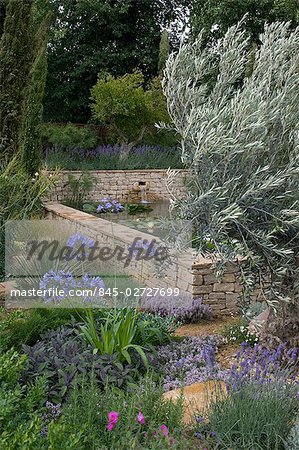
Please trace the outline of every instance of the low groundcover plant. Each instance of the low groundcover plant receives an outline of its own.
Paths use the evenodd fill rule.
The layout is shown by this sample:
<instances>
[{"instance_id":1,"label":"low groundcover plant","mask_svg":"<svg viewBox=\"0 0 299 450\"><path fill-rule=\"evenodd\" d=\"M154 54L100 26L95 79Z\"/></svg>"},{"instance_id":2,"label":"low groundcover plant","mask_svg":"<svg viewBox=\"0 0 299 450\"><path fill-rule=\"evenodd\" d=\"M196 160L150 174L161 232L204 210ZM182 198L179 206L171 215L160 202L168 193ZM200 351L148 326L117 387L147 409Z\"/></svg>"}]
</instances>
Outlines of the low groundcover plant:
<instances>
[{"instance_id":1,"label":"low groundcover plant","mask_svg":"<svg viewBox=\"0 0 299 450\"><path fill-rule=\"evenodd\" d=\"M190 295L181 293L179 296L173 296L169 297L160 295L149 297L145 296L141 298L140 307L141 309L150 313L164 317L172 317L181 323L196 323L202 319L211 319L212 313L210 306L204 304L201 298L192 299Z\"/></svg>"}]
</instances>

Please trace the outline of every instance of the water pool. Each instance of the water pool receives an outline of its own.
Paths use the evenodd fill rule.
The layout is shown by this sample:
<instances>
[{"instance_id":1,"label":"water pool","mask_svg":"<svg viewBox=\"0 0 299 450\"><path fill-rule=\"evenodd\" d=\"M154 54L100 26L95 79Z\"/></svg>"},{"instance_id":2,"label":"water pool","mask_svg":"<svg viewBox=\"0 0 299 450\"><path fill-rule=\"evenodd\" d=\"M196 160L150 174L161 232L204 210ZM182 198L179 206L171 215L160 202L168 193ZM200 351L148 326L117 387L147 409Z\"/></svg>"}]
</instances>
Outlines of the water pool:
<instances>
[{"instance_id":1,"label":"water pool","mask_svg":"<svg viewBox=\"0 0 299 450\"><path fill-rule=\"evenodd\" d=\"M139 211L131 215L127 209L119 213L92 214L97 217L130 227L131 228L162 238L168 235L169 228L168 223L170 216L169 208L170 204L166 201L157 201L157 202L145 204L152 208L147 211Z\"/></svg>"}]
</instances>

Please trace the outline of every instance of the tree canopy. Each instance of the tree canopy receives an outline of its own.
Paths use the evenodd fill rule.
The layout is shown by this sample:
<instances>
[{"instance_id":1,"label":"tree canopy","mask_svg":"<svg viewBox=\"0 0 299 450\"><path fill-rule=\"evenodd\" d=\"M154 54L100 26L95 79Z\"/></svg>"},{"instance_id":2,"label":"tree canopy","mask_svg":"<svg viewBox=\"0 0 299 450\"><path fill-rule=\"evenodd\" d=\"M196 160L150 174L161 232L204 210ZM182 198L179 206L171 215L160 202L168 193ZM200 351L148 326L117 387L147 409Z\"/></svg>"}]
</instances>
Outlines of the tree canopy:
<instances>
[{"instance_id":1,"label":"tree canopy","mask_svg":"<svg viewBox=\"0 0 299 450\"><path fill-rule=\"evenodd\" d=\"M193 0L191 20L192 24L192 34L195 39L203 28L204 29L206 38L213 36L219 37L224 35L228 28L232 26L242 19L246 15L245 27L254 42L258 42L259 34L263 32L264 24L266 22L270 23L276 21L292 21L292 26L296 26L299 22L299 13L298 0L198 0Z\"/></svg>"},{"instance_id":2,"label":"tree canopy","mask_svg":"<svg viewBox=\"0 0 299 450\"><path fill-rule=\"evenodd\" d=\"M46 90L45 113L45 121L70 121L84 123L88 121L91 115L89 105L90 90L97 80L100 72L104 71L114 76L121 76L131 72L136 69L141 71L147 81L157 75L161 30L160 26L169 23L181 12L176 6L181 2L172 2L168 0L112 0L108 2L103 0L51 0L56 19L53 29L48 52L48 74Z\"/></svg>"},{"instance_id":3,"label":"tree canopy","mask_svg":"<svg viewBox=\"0 0 299 450\"><path fill-rule=\"evenodd\" d=\"M113 128L116 133L116 138L122 144L132 146L140 142L146 130L154 126L156 122L169 119L166 106L166 100L162 92L160 80L158 78L152 81L147 89L144 88L145 79L141 72L137 72L116 78L110 75L99 79L97 83L92 90L92 109L94 116L104 124Z\"/></svg>"}]
</instances>

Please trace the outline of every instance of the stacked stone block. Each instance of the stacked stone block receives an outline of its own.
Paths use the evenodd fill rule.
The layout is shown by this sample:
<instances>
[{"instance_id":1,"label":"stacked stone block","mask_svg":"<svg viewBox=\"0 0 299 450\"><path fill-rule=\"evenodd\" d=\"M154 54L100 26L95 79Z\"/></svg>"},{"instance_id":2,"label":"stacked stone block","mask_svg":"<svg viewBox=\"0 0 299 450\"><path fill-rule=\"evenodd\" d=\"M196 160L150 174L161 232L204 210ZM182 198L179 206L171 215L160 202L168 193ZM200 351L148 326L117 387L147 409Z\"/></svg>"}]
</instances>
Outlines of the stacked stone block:
<instances>
[{"instance_id":1,"label":"stacked stone block","mask_svg":"<svg viewBox=\"0 0 299 450\"><path fill-rule=\"evenodd\" d=\"M141 267L136 263L130 264L127 274L136 277L144 286L153 287L166 287L178 288L183 292L188 293L194 297L201 297L205 303L210 305L214 314L219 316L224 315L234 314L239 312L238 301L242 288L238 278L238 264L227 264L223 275L220 281L215 277L212 259L202 259L199 261L193 261L192 256L192 251L184 253L180 257L165 274L164 278L157 279L152 262L143 262ZM113 223L113 233L110 233L110 226L106 226L108 222L104 219L97 218L85 213L69 208L58 203L45 205L48 218L71 222L78 231L84 232L91 237L106 245L114 246L118 244L128 247L133 241L136 236L136 231L122 225ZM138 233L142 239L152 240L152 236L143 233ZM259 300L260 291L256 290L253 296L253 300Z\"/></svg>"},{"instance_id":2,"label":"stacked stone block","mask_svg":"<svg viewBox=\"0 0 299 450\"><path fill-rule=\"evenodd\" d=\"M136 182L148 183L149 188L147 194L148 200L151 201L163 200L168 201L170 197L167 186L167 181L168 175L166 170L111 170L107 171L98 170L87 172L93 180L93 186L88 196L90 200L99 201L101 198L110 196L121 202L127 203L140 202L141 198L140 192L136 192L133 187ZM48 196L48 201L62 202L71 196L70 182L69 177L71 176L79 179L82 175L82 171L61 171L58 176L55 185ZM183 170L179 170L172 185L172 192L179 198L184 198L186 192L185 181L189 171Z\"/></svg>"}]
</instances>

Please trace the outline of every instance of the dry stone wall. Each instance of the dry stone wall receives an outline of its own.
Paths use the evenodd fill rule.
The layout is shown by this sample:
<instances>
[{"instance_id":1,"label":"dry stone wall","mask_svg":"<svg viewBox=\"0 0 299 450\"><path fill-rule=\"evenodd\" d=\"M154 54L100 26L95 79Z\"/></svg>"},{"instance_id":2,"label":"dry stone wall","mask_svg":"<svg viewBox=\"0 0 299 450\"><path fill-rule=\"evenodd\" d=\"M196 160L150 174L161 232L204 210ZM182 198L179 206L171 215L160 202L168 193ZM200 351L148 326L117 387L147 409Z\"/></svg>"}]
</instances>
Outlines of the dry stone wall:
<instances>
[{"instance_id":1,"label":"dry stone wall","mask_svg":"<svg viewBox=\"0 0 299 450\"><path fill-rule=\"evenodd\" d=\"M191 294L194 298L199 297L203 298L205 304L209 304L213 311L214 315L225 315L234 314L239 311L238 302L242 287L238 279L238 264L228 264L220 283L215 277L213 267L213 261L206 259L193 261L192 257L192 253L188 254L186 253L166 272L163 280L159 279L158 286L168 288L166 287L178 288L182 291ZM110 246L121 245L127 246L132 243L136 235L136 231L128 227L110 222L104 219L98 218L62 205L58 203L48 203L45 207L48 218L65 221L73 224L77 231L81 231L94 238L98 241ZM128 274L133 276L139 280L143 285L150 287L157 287L157 278L155 274L151 263L143 263L141 271L137 263L132 263L128 269ZM142 239L152 240L152 236L143 233L138 233ZM260 293L256 290L254 294L254 299L258 301ZM113 226L113 231L109 230Z\"/></svg>"},{"instance_id":2,"label":"dry stone wall","mask_svg":"<svg viewBox=\"0 0 299 450\"><path fill-rule=\"evenodd\" d=\"M155 170L111 170L107 171L101 170L87 171L93 181L91 191L88 195L89 199L97 201L104 197L110 196L121 202L140 202L141 198L140 192L134 189L134 185L141 183L142 186L147 186L147 196L149 201L162 200L169 200L170 196L167 187L167 179L168 177L167 170ZM70 178L80 179L83 175L83 171L61 171L58 175L54 187L48 197L49 201L61 202L71 197ZM186 191L185 183L189 172L185 170L179 170L172 184L172 192L179 198L184 198Z\"/></svg>"}]
</instances>

